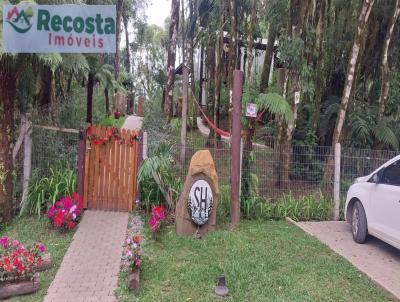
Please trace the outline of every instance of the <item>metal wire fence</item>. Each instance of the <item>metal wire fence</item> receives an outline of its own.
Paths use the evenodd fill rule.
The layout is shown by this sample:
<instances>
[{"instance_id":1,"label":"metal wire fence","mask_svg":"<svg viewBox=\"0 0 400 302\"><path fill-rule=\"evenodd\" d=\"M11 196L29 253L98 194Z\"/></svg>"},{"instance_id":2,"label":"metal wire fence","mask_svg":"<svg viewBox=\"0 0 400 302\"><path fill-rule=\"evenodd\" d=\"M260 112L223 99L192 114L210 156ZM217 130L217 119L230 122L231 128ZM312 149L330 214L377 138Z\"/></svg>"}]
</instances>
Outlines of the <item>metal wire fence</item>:
<instances>
[{"instance_id":1,"label":"metal wire fence","mask_svg":"<svg viewBox=\"0 0 400 302\"><path fill-rule=\"evenodd\" d=\"M52 174L51 170L76 170L77 164L77 150L79 137L78 134L74 133L45 129L33 127L32 132L32 157L31 161L32 167L32 175L29 183L31 183L44 177L48 177ZM15 210L18 210L22 199L23 175L24 147L22 145L15 162L14 169L15 173L14 192Z\"/></svg>"},{"instance_id":2,"label":"metal wire fence","mask_svg":"<svg viewBox=\"0 0 400 302\"><path fill-rule=\"evenodd\" d=\"M288 195L295 197L308 196L314 196L318 199L321 194L328 198L333 198L334 174L334 151L332 147L322 146L293 146L275 145L271 143L267 145L253 144L253 151L242 150L241 185L241 191L244 198L250 195L257 196L274 201ZM174 175L184 181L190 164L191 157L199 150L208 149L213 157L221 186L230 186L231 173L230 168L231 157L229 140L211 140L197 136L187 140L185 163L180 163L180 145L175 141L180 141L175 137L170 139L173 144L172 151L174 160L173 169ZM390 159L398 155L398 152L392 151L346 148L341 149L341 173L340 178L341 198L344 199L348 188L356 177L364 176L369 174ZM326 175L327 170L332 171Z\"/></svg>"}]
</instances>

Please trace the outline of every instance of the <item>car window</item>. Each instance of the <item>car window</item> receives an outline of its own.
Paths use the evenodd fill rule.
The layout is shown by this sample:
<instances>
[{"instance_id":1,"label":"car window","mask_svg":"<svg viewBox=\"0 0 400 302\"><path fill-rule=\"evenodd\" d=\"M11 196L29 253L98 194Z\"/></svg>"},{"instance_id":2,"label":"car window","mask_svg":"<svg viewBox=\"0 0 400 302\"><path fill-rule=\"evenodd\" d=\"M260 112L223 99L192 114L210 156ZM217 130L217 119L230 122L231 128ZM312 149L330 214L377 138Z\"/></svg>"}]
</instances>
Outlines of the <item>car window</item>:
<instances>
[{"instance_id":1,"label":"car window","mask_svg":"<svg viewBox=\"0 0 400 302\"><path fill-rule=\"evenodd\" d=\"M400 161L398 161L396 162L384 169L382 177L382 183L390 185L400 186Z\"/></svg>"}]
</instances>

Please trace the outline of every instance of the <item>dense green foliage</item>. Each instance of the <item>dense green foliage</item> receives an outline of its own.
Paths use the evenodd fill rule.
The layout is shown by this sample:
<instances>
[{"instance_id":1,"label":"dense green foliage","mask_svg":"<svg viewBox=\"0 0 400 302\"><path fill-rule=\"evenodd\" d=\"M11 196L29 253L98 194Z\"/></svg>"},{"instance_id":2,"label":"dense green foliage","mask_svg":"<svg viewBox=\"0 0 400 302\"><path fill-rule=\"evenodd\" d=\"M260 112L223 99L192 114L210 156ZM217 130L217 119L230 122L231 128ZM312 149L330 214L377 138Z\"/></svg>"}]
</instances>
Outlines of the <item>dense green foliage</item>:
<instances>
[{"instance_id":1,"label":"dense green foliage","mask_svg":"<svg viewBox=\"0 0 400 302\"><path fill-rule=\"evenodd\" d=\"M54 205L57 200L64 196L68 195L72 196L72 193L76 191L76 175L74 171L55 168L50 168L50 175L47 177L37 177L33 176L30 181L29 189L29 193L26 200L22 202L20 214L37 214L39 217L50 205Z\"/></svg>"}]
</instances>

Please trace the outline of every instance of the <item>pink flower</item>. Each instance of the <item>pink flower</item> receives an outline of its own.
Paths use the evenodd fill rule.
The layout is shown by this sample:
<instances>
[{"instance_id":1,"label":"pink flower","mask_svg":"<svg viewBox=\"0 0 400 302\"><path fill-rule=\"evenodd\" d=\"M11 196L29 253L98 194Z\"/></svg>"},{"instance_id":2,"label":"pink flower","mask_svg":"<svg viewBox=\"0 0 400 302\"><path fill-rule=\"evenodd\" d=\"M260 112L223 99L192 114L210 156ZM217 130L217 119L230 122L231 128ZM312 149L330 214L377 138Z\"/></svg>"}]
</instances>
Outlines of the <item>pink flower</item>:
<instances>
[{"instance_id":1,"label":"pink flower","mask_svg":"<svg viewBox=\"0 0 400 302\"><path fill-rule=\"evenodd\" d=\"M150 227L153 232L155 232L156 231L158 226L158 222L156 216L153 216L149 221Z\"/></svg>"},{"instance_id":2,"label":"pink flower","mask_svg":"<svg viewBox=\"0 0 400 302\"><path fill-rule=\"evenodd\" d=\"M4 249L8 249L8 245L9 237L5 236L1 238L0 239L0 243L3 247Z\"/></svg>"},{"instance_id":3,"label":"pink flower","mask_svg":"<svg viewBox=\"0 0 400 302\"><path fill-rule=\"evenodd\" d=\"M18 246L19 244L18 240L14 239L12 243L12 244L14 248Z\"/></svg>"},{"instance_id":4,"label":"pink flower","mask_svg":"<svg viewBox=\"0 0 400 302\"><path fill-rule=\"evenodd\" d=\"M165 218L164 206L162 205L161 205L157 207L153 207L152 210L153 215L157 217L157 219L162 220L166 219Z\"/></svg>"},{"instance_id":5,"label":"pink flower","mask_svg":"<svg viewBox=\"0 0 400 302\"><path fill-rule=\"evenodd\" d=\"M39 247L39 251L42 253L44 253L46 249L45 248L44 244L40 244Z\"/></svg>"}]
</instances>

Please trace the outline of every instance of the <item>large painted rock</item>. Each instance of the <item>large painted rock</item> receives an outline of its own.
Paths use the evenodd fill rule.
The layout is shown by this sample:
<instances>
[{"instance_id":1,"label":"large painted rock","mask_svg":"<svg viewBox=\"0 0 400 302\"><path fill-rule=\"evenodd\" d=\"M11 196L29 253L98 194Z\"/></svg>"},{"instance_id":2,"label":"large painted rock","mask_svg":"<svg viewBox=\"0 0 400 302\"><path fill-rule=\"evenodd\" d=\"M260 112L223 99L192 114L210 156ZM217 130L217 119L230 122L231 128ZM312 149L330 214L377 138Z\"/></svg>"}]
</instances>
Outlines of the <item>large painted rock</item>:
<instances>
[{"instance_id":1,"label":"large painted rock","mask_svg":"<svg viewBox=\"0 0 400 302\"><path fill-rule=\"evenodd\" d=\"M202 150L195 153L191 160L189 170L187 175L182 193L176 205L176 231L178 235L184 235L189 236L194 235L197 231L201 236L216 229L216 217L219 188L218 178L213 159L211 153L207 150Z\"/></svg>"}]
</instances>

